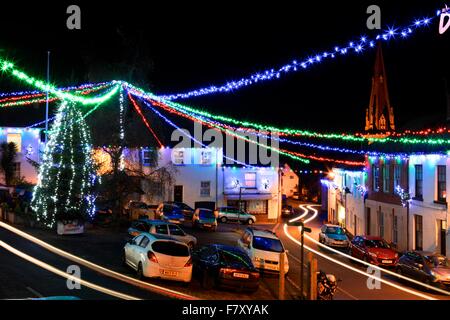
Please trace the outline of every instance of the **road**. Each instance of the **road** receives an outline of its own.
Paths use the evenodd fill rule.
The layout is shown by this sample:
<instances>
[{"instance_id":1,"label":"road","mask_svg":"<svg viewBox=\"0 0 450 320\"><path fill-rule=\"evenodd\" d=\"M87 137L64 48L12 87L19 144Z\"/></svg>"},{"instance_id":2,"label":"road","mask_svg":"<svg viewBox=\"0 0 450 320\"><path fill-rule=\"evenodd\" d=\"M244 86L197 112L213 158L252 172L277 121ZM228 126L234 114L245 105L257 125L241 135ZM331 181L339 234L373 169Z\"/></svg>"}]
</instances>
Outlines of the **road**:
<instances>
[{"instance_id":1,"label":"road","mask_svg":"<svg viewBox=\"0 0 450 320\"><path fill-rule=\"evenodd\" d=\"M368 277L360 274L317 255L314 255L318 260L319 269L334 274L337 278L342 280L338 285L338 290L335 299L340 300L409 300L424 299L412 294L398 289L381 282L379 289L369 289L368 283ZM276 232L282 240L288 251L289 249L289 255L291 269L288 276L292 282L299 284L300 274L300 248L299 244L292 241L286 234L283 229L283 224L279 224L276 228ZM384 275L384 272L382 278L408 290L413 290L436 299L449 299L450 297L439 293L434 293L420 286L402 281L391 275ZM361 266L338 254L325 249L321 249L315 242L305 239L305 244L315 250L347 265L362 271L366 271L367 267ZM312 230L311 238L317 240L320 227L322 223L319 216L307 224ZM297 227L288 227L287 230L295 239L300 239L300 234ZM289 203L296 208L297 214L304 213L299 207L299 202ZM306 218L312 216L313 211L309 209ZM305 254L309 251L305 249Z\"/></svg>"},{"instance_id":2,"label":"road","mask_svg":"<svg viewBox=\"0 0 450 320\"><path fill-rule=\"evenodd\" d=\"M0 247L0 298L7 298L11 299L61 295L75 296L84 299L116 299L111 296L82 286L81 290L69 290L66 285L66 279L45 270L5 250ZM22 227L23 230L54 246L125 276L134 277L134 271L121 265L121 253L126 233L102 229L91 230L82 236L70 236L62 237L47 231ZM335 299L342 300L400 300L421 299L415 295L382 283L380 289L369 289L367 285L368 277L315 254L318 260L319 268L341 279ZM145 280L149 283L204 299L247 300L263 300L278 299L278 277L263 276L259 290L252 294L216 289L207 291L201 288L199 281L195 279L186 287L179 283L159 280ZM300 261L300 245L289 238L288 233L295 239L299 239L298 227L288 227L285 232L283 223L275 225L260 225L255 227L275 230L289 252L290 271L286 283L286 299L295 299L299 297ZM51 252L7 230L0 228L0 240L27 254L63 271L74 263ZM167 297L101 274L86 267L80 266L82 279L115 291L142 299L167 299ZM198 245L217 243L235 245L246 226L237 224L220 224L217 232L193 230L188 226L184 226L185 231L196 236L198 240ZM316 243L306 239L305 244L332 259L363 272L365 268L352 263L346 258L326 250L320 250ZM395 277L387 275L382 278L407 289L416 291L438 299L447 299L447 296L425 291L421 288L400 282ZM311 237L316 240L321 223L319 216L307 224L313 229ZM298 215L302 213L298 203L294 203ZM312 217L313 211L309 210L308 217Z\"/></svg>"},{"instance_id":3,"label":"road","mask_svg":"<svg viewBox=\"0 0 450 320\"><path fill-rule=\"evenodd\" d=\"M82 299L103 299L107 300L116 298L110 295L93 290L83 286L79 289L69 290L67 286L67 279L61 277L19 257L0 247L0 299L21 299L36 298L54 296L73 296ZM0 240L20 251L54 267L63 271L66 271L68 267L74 263L66 259L60 257L27 240L20 237L0 227ZM163 296L144 290L140 289L118 280L102 275L87 268L81 266L80 269L82 279L118 292L133 296L142 299L168 299Z\"/></svg>"}]
</instances>

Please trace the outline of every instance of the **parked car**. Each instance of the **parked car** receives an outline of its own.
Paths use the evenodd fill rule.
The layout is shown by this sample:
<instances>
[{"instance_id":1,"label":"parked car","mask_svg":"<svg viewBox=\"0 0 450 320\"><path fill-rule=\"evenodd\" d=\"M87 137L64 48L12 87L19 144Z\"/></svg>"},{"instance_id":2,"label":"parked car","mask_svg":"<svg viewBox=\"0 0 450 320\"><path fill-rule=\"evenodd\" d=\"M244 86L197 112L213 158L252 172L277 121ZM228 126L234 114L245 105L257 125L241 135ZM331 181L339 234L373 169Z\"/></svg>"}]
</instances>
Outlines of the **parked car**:
<instances>
[{"instance_id":1,"label":"parked car","mask_svg":"<svg viewBox=\"0 0 450 320\"><path fill-rule=\"evenodd\" d=\"M197 243L197 239L193 236L185 233L178 225L164 221L159 220L139 219L140 220L133 221L130 228L128 229L128 233L130 237L135 237L143 232L147 232L153 234L166 235L171 237L186 244L192 249Z\"/></svg>"},{"instance_id":2,"label":"parked car","mask_svg":"<svg viewBox=\"0 0 450 320\"><path fill-rule=\"evenodd\" d=\"M161 220L177 224L182 224L185 220L185 218L182 212L182 211L177 205L165 203L161 203L156 210L156 214Z\"/></svg>"},{"instance_id":3,"label":"parked car","mask_svg":"<svg viewBox=\"0 0 450 320\"><path fill-rule=\"evenodd\" d=\"M351 254L354 257L363 260L367 262L378 266L395 267L399 259L399 255L383 238L374 236L355 236L352 241L350 246Z\"/></svg>"},{"instance_id":4,"label":"parked car","mask_svg":"<svg viewBox=\"0 0 450 320\"><path fill-rule=\"evenodd\" d=\"M251 260L245 252L240 249L235 247L216 244L204 246L194 251L192 255L194 266L194 275L200 279L202 285L205 289L209 289L215 286L243 290L256 291L259 286L259 280L260 276L259 272L254 266Z\"/></svg>"},{"instance_id":5,"label":"parked car","mask_svg":"<svg viewBox=\"0 0 450 320\"><path fill-rule=\"evenodd\" d=\"M216 216L219 221L223 223L232 222L238 222L248 224L250 225L256 222L256 218L255 216L241 210L237 208L231 207L220 207L216 209L217 213L215 213Z\"/></svg>"},{"instance_id":6,"label":"parked car","mask_svg":"<svg viewBox=\"0 0 450 320\"><path fill-rule=\"evenodd\" d=\"M194 212L192 220L192 227L195 228L210 229L208 230L216 231L217 227L217 220L215 216L213 211L209 209L199 208L197 208Z\"/></svg>"},{"instance_id":7,"label":"parked car","mask_svg":"<svg viewBox=\"0 0 450 320\"><path fill-rule=\"evenodd\" d=\"M399 260L396 269L397 273L410 277L427 284L434 284L448 289L450 286L450 262L445 256L431 252L417 251L409 251L402 255Z\"/></svg>"},{"instance_id":8,"label":"parked car","mask_svg":"<svg viewBox=\"0 0 450 320\"><path fill-rule=\"evenodd\" d=\"M130 200L125 207L125 210L128 215L130 219L138 219L144 217L151 219L154 219L155 217L154 207L151 206L145 203L140 201Z\"/></svg>"},{"instance_id":9,"label":"parked car","mask_svg":"<svg viewBox=\"0 0 450 320\"><path fill-rule=\"evenodd\" d=\"M141 233L140 235L132 239L124 246L123 257L123 263L133 268L137 273L139 280L146 277L153 278L158 278L177 281L190 282L192 277L192 261L189 247L183 243L166 236L158 235L147 233Z\"/></svg>"},{"instance_id":10,"label":"parked car","mask_svg":"<svg viewBox=\"0 0 450 320\"><path fill-rule=\"evenodd\" d=\"M319 242L327 245L331 247L344 248L348 248L350 243L349 239L345 231L341 226L330 224L325 224L320 228L319 238Z\"/></svg>"},{"instance_id":11,"label":"parked car","mask_svg":"<svg viewBox=\"0 0 450 320\"><path fill-rule=\"evenodd\" d=\"M178 206L181 210L186 220L191 220L194 212L194 209L188 205L182 202L165 202L168 204L172 204Z\"/></svg>"},{"instance_id":12,"label":"parked car","mask_svg":"<svg viewBox=\"0 0 450 320\"><path fill-rule=\"evenodd\" d=\"M281 212L282 217L288 218L286 217L292 217L294 214L295 213L293 207L290 205L283 205Z\"/></svg>"},{"instance_id":13,"label":"parked car","mask_svg":"<svg viewBox=\"0 0 450 320\"><path fill-rule=\"evenodd\" d=\"M270 273L278 273L280 269L279 263L281 254L284 254L284 270L287 274L289 270L289 265L287 253L280 239L274 233L269 230L260 230L252 228L247 228L244 232L242 236L238 241L238 247L242 249L251 259L256 268L260 269L262 271Z\"/></svg>"}]
</instances>

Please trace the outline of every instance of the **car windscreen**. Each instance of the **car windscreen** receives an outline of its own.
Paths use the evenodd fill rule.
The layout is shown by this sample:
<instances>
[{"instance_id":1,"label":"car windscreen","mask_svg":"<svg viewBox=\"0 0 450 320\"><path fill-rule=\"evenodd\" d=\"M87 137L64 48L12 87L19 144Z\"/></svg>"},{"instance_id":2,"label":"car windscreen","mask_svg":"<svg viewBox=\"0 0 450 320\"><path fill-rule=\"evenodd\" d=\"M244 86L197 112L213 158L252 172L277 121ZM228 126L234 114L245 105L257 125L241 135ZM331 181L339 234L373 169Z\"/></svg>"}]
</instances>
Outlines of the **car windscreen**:
<instances>
[{"instance_id":1,"label":"car windscreen","mask_svg":"<svg viewBox=\"0 0 450 320\"><path fill-rule=\"evenodd\" d=\"M253 265L250 259L245 253L236 251L223 250L219 250L220 257L223 262L227 265L229 266L234 265L241 265L246 267L247 268L253 268Z\"/></svg>"},{"instance_id":2,"label":"car windscreen","mask_svg":"<svg viewBox=\"0 0 450 320\"><path fill-rule=\"evenodd\" d=\"M326 232L324 232L328 234L345 235L345 233L343 229L338 227L327 227Z\"/></svg>"},{"instance_id":3,"label":"car windscreen","mask_svg":"<svg viewBox=\"0 0 450 320\"><path fill-rule=\"evenodd\" d=\"M383 240L365 240L365 245L370 248L375 248L390 249L390 247L388 243Z\"/></svg>"},{"instance_id":4,"label":"car windscreen","mask_svg":"<svg viewBox=\"0 0 450 320\"><path fill-rule=\"evenodd\" d=\"M274 252L283 252L283 247L280 240L263 237L254 236L253 241L253 246L255 249Z\"/></svg>"},{"instance_id":5,"label":"car windscreen","mask_svg":"<svg viewBox=\"0 0 450 320\"><path fill-rule=\"evenodd\" d=\"M214 213L212 211L206 210L199 210L199 217L203 219L210 219L215 218Z\"/></svg>"},{"instance_id":6,"label":"car windscreen","mask_svg":"<svg viewBox=\"0 0 450 320\"><path fill-rule=\"evenodd\" d=\"M185 245L174 242L168 241L156 241L152 243L152 248L154 252L177 257L185 257L189 256L189 250L187 246Z\"/></svg>"}]
</instances>

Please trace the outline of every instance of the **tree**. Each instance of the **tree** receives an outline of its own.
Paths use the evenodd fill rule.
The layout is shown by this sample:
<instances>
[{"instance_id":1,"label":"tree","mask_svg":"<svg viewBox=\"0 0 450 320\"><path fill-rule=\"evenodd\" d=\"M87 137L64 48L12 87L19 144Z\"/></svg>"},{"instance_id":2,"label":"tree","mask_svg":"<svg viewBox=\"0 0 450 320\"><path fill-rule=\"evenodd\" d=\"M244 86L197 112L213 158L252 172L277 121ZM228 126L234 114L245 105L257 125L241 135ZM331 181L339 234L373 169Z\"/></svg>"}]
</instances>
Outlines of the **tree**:
<instances>
[{"instance_id":1,"label":"tree","mask_svg":"<svg viewBox=\"0 0 450 320\"><path fill-rule=\"evenodd\" d=\"M1 155L0 165L5 177L5 185L12 185L14 180L14 173L15 159L18 151L17 146L13 141L9 143L5 142L0 145Z\"/></svg>"},{"instance_id":2,"label":"tree","mask_svg":"<svg viewBox=\"0 0 450 320\"><path fill-rule=\"evenodd\" d=\"M31 205L36 215L37 221L48 227L54 227L57 220L87 219L93 217L95 208L94 203L94 190L97 179L95 168L92 158L92 150L90 133L81 113L73 102L63 102L60 106L55 120L49 132L49 140L44 151L42 163L39 169L38 183L34 191Z\"/></svg>"}]
</instances>

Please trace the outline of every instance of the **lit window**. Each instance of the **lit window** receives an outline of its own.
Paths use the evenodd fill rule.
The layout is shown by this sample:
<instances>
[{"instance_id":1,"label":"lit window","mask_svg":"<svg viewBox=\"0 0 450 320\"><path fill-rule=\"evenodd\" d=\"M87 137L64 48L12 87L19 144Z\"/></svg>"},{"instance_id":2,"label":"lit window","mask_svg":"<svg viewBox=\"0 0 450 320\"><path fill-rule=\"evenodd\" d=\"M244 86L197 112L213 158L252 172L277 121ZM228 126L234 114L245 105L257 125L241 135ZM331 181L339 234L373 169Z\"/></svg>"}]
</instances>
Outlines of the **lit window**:
<instances>
[{"instance_id":1,"label":"lit window","mask_svg":"<svg viewBox=\"0 0 450 320\"><path fill-rule=\"evenodd\" d=\"M437 173L438 177L437 181L438 185L437 184L438 190L438 201L445 202L446 200L446 166L444 165L440 165L438 166L437 167Z\"/></svg>"},{"instance_id":2,"label":"lit window","mask_svg":"<svg viewBox=\"0 0 450 320\"><path fill-rule=\"evenodd\" d=\"M256 188L256 173L245 173L245 187L248 188Z\"/></svg>"},{"instance_id":3,"label":"lit window","mask_svg":"<svg viewBox=\"0 0 450 320\"><path fill-rule=\"evenodd\" d=\"M200 196L203 197L210 197L210 185L211 185L210 181L201 181Z\"/></svg>"},{"instance_id":4,"label":"lit window","mask_svg":"<svg viewBox=\"0 0 450 320\"><path fill-rule=\"evenodd\" d=\"M22 143L21 134L19 133L8 133L7 136L7 143L9 143L14 142L17 147L17 151L20 152L21 152L22 147Z\"/></svg>"},{"instance_id":5,"label":"lit window","mask_svg":"<svg viewBox=\"0 0 450 320\"><path fill-rule=\"evenodd\" d=\"M184 158L184 150L173 150L173 163L179 165L183 165L185 163Z\"/></svg>"},{"instance_id":6,"label":"lit window","mask_svg":"<svg viewBox=\"0 0 450 320\"><path fill-rule=\"evenodd\" d=\"M144 166L155 166L154 155L152 151L147 149L146 151L145 148L142 152L142 161Z\"/></svg>"},{"instance_id":7,"label":"lit window","mask_svg":"<svg viewBox=\"0 0 450 320\"><path fill-rule=\"evenodd\" d=\"M211 151L202 151L201 154L201 164L205 165L210 164L211 164Z\"/></svg>"}]
</instances>

